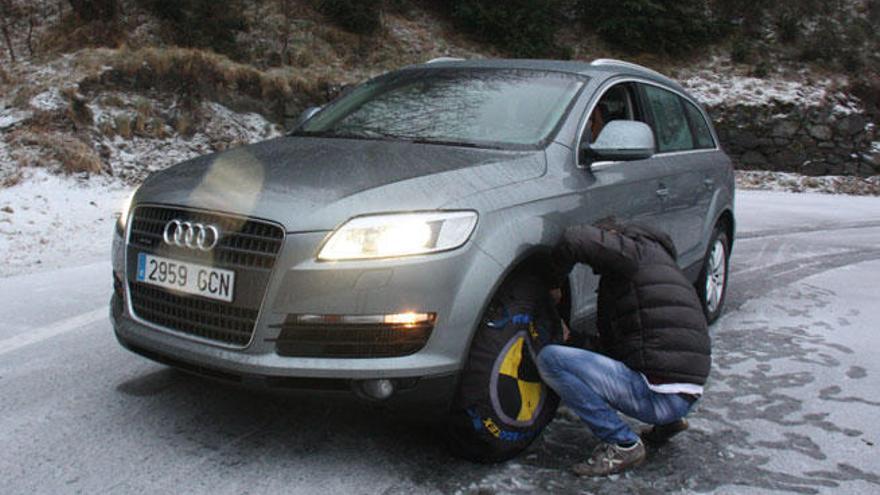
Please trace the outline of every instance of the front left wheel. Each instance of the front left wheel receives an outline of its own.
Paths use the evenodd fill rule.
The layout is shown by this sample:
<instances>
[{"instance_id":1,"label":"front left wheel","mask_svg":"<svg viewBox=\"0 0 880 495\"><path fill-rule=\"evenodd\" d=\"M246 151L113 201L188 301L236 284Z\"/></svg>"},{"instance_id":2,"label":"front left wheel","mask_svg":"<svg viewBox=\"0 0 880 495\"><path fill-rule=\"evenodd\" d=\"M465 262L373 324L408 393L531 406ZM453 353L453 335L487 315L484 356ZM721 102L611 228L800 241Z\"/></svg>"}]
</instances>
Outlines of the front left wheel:
<instances>
[{"instance_id":1,"label":"front left wheel","mask_svg":"<svg viewBox=\"0 0 880 495\"><path fill-rule=\"evenodd\" d=\"M518 275L505 282L490 304L474 337L461 380L447 423L447 443L454 454L472 461L484 463L500 462L513 458L527 448L553 418L559 402L558 396L541 381L536 364L538 352L561 332L558 316L546 286L540 278L532 275Z\"/></svg>"}]
</instances>

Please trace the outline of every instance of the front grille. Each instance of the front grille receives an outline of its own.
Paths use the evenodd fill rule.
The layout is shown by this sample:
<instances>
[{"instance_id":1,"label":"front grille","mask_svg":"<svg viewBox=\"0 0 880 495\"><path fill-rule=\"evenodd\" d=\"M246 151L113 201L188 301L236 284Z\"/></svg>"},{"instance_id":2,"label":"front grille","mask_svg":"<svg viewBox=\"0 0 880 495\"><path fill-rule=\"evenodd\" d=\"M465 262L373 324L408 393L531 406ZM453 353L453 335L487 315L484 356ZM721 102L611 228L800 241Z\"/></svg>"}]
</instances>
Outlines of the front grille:
<instances>
[{"instance_id":1,"label":"front grille","mask_svg":"<svg viewBox=\"0 0 880 495\"><path fill-rule=\"evenodd\" d=\"M174 294L162 289L138 283L130 283L130 292L133 309L140 318L162 326L195 336L239 346L244 346L249 342L257 320L258 310L238 308L225 303L209 301L205 299Z\"/></svg>"},{"instance_id":2,"label":"front grille","mask_svg":"<svg viewBox=\"0 0 880 495\"><path fill-rule=\"evenodd\" d=\"M288 357L372 358L405 356L417 352L425 346L433 329L433 323L427 323L415 326L409 326L378 324L304 324L291 321L280 326L281 331L276 343L276 351L279 355Z\"/></svg>"},{"instance_id":3,"label":"front grille","mask_svg":"<svg viewBox=\"0 0 880 495\"><path fill-rule=\"evenodd\" d=\"M271 272L284 239L284 231L280 226L262 221L221 214L153 206L141 206L136 208L132 217L128 242L127 267L129 295L133 312L140 319L177 332L238 347L246 346L250 341L256 326L259 310L267 289ZM178 293L136 281L137 256L141 252L235 271L234 300L229 303ZM165 244L163 238L163 231L168 222L174 219L216 225L220 232L220 238L215 248L208 252Z\"/></svg>"},{"instance_id":4,"label":"front grille","mask_svg":"<svg viewBox=\"0 0 880 495\"><path fill-rule=\"evenodd\" d=\"M252 268L266 270L271 270L283 242L284 232L278 225L233 216L161 207L143 206L137 208L133 216L129 241L130 246L150 250L161 249L164 256L200 262L206 262L214 266L230 268ZM208 252L166 245L163 240L163 233L166 225L173 219L215 225L221 230L221 237L216 247Z\"/></svg>"}]
</instances>

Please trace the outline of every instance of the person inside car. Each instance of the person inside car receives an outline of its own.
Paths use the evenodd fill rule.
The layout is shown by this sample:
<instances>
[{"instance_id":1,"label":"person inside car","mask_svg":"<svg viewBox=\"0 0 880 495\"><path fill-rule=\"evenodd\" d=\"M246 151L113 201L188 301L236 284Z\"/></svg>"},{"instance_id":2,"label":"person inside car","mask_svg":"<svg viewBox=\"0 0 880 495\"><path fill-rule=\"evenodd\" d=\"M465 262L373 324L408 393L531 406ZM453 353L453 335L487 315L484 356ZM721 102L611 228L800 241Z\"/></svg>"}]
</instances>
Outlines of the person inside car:
<instances>
[{"instance_id":1,"label":"person inside car","mask_svg":"<svg viewBox=\"0 0 880 495\"><path fill-rule=\"evenodd\" d=\"M660 444L687 428L686 416L702 393L710 369L711 353L706 319L695 289L676 264L676 248L668 235L649 226L632 224L624 227L609 219L595 226L581 226L568 228L552 252L553 296L559 300L561 283L576 263L587 263L600 277L598 293L598 349L594 351L559 345L546 346L538 355L538 368L543 379L586 424L601 441L587 461L572 467L580 476L598 476L618 473L641 463L646 455L643 441ZM654 426L639 436L619 417L618 412Z\"/></svg>"}]
</instances>

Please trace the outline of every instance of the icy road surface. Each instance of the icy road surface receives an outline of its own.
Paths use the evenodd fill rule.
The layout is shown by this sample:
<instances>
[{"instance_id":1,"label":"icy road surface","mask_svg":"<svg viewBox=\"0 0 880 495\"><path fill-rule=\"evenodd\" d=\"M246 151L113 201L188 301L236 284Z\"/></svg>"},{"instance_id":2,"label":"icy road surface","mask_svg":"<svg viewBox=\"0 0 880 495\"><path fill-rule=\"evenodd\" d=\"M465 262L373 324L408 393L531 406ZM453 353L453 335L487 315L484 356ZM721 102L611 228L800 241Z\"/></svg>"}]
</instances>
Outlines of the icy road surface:
<instances>
[{"instance_id":1,"label":"icy road surface","mask_svg":"<svg viewBox=\"0 0 880 495\"><path fill-rule=\"evenodd\" d=\"M739 237L735 246L727 314L713 328L715 361L707 393L691 415L692 429L661 450L650 451L647 463L634 472L608 480L579 480L568 472L568 465L583 458L596 442L586 429L563 412L526 454L503 466L477 466L447 457L433 428L363 406L314 399L280 398L231 388L182 374L126 352L115 341L106 315L110 289L110 270L107 261L70 258L73 268L0 279L0 493L365 493L649 493L682 492L745 493L880 493L880 238L880 199L742 191L738 196Z\"/></svg>"}]
</instances>

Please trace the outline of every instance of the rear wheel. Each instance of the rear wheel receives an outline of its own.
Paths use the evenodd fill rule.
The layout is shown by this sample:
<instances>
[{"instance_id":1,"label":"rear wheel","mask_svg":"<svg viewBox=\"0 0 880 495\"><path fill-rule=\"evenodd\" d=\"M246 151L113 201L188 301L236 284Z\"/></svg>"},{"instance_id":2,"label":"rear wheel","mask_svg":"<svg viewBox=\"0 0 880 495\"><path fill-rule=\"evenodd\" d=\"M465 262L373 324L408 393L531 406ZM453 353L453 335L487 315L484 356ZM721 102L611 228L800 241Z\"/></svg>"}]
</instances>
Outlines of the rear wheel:
<instances>
[{"instance_id":1,"label":"rear wheel","mask_svg":"<svg viewBox=\"0 0 880 495\"><path fill-rule=\"evenodd\" d=\"M447 441L454 454L472 461L486 463L503 461L515 457L532 443L554 416L559 400L555 393L541 382L535 362L540 349L560 334L559 318L545 285L537 276L515 276L505 283L493 299L474 337L466 364L447 424Z\"/></svg>"},{"instance_id":2,"label":"rear wheel","mask_svg":"<svg viewBox=\"0 0 880 495\"><path fill-rule=\"evenodd\" d=\"M722 312L727 290L730 249L730 244L728 235L720 223L713 232L696 286L708 323L712 323L718 319Z\"/></svg>"}]
</instances>

